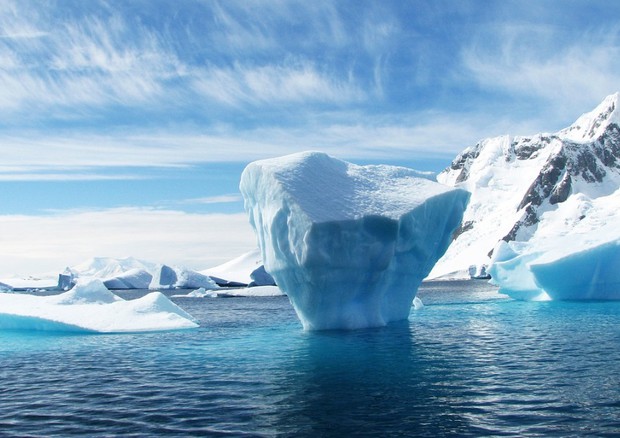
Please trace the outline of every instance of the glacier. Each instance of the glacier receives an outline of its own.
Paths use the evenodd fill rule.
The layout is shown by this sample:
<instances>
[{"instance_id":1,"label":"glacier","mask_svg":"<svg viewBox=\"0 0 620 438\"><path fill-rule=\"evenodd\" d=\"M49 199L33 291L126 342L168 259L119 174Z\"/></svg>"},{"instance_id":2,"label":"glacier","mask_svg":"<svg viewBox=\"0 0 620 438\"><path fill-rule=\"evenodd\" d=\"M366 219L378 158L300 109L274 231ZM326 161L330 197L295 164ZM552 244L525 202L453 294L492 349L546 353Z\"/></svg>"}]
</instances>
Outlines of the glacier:
<instances>
[{"instance_id":1,"label":"glacier","mask_svg":"<svg viewBox=\"0 0 620 438\"><path fill-rule=\"evenodd\" d=\"M200 326L195 319L159 292L153 292L134 300L125 300L110 292L99 279L80 280L70 291L58 295L44 296L10 293L0 293L0 329L7 330L66 331L77 332L114 333L162 331L196 328Z\"/></svg>"},{"instance_id":2,"label":"glacier","mask_svg":"<svg viewBox=\"0 0 620 438\"><path fill-rule=\"evenodd\" d=\"M407 319L418 287L450 244L453 231L459 226L469 198L469 192L448 187L429 180L427 175L406 168L382 165L360 166L339 160L320 152L305 152L250 163L241 174L240 188L249 217L256 234L264 265L282 291L287 294L305 330L348 329L382 326L390 322Z\"/></svg>"}]
</instances>

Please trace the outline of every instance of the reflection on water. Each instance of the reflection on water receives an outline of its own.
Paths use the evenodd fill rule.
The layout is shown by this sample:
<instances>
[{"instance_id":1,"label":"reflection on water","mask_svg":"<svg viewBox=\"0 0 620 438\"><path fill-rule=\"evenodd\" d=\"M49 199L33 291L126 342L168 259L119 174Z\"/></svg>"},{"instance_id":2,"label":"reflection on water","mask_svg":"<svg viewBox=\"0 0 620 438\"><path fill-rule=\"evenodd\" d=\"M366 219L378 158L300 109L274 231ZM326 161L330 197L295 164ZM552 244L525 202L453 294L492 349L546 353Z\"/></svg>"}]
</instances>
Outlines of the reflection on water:
<instances>
[{"instance_id":1,"label":"reflection on water","mask_svg":"<svg viewBox=\"0 0 620 438\"><path fill-rule=\"evenodd\" d=\"M409 321L378 329L304 333L286 297L222 299L184 298L174 300L201 321L201 329L181 332L117 335L68 335L0 332L0 436L46 435L207 436L222 434L262 436L346 436L350 435L465 436L595 436L620 434L620 303L529 303L513 301L499 295L485 282L440 282L424 284L419 293L426 307L412 312Z\"/></svg>"}]
</instances>

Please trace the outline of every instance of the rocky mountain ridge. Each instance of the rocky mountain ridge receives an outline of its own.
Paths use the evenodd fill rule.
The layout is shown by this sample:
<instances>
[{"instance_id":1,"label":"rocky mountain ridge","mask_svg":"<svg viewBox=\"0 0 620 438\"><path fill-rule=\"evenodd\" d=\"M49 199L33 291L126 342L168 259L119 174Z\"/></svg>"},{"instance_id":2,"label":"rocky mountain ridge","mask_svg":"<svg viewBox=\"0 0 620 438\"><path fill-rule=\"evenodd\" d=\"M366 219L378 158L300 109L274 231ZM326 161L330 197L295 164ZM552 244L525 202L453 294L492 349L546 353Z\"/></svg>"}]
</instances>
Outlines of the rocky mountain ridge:
<instances>
[{"instance_id":1,"label":"rocky mountain ridge","mask_svg":"<svg viewBox=\"0 0 620 438\"><path fill-rule=\"evenodd\" d=\"M439 277L456 272L464 273L472 265L480 267L486 264L498 241L527 241L536 235L540 222L558 213L558 206L577 194L590 200L610 195L620 188L620 126L619 93L607 97L592 111L583 115L572 125L554 134L540 134L524 137L503 136L484 140L460 153L448 168L438 175L438 181L448 185L467 189L473 194L461 227L455 234L455 240L444 257L439 261L430 277ZM566 228L575 223L575 217L565 219ZM588 213L583 209L576 219Z\"/></svg>"}]
</instances>

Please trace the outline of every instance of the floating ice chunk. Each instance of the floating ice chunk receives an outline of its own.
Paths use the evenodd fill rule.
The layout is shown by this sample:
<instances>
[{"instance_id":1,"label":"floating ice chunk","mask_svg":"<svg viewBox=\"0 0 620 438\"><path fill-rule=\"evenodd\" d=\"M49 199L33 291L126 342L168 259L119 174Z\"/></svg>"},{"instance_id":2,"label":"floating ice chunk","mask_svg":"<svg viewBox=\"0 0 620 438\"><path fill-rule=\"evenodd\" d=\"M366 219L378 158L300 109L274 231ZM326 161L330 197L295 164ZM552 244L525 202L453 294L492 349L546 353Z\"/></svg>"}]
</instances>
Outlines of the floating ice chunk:
<instances>
[{"instance_id":1,"label":"floating ice chunk","mask_svg":"<svg viewBox=\"0 0 620 438\"><path fill-rule=\"evenodd\" d=\"M139 299L127 301L111 293L99 279L79 282L71 291L58 295L41 297L32 295L0 293L0 329L76 331L112 333L156 331L195 328L199 326L193 317L184 311L159 292L153 292Z\"/></svg>"},{"instance_id":2,"label":"floating ice chunk","mask_svg":"<svg viewBox=\"0 0 620 438\"><path fill-rule=\"evenodd\" d=\"M67 292L47 298L48 303L62 305L89 304L108 304L124 300L107 289L103 282L99 279L86 279L81 281L73 288Z\"/></svg>"},{"instance_id":3,"label":"floating ice chunk","mask_svg":"<svg viewBox=\"0 0 620 438\"><path fill-rule=\"evenodd\" d=\"M188 298L186 297L202 298L206 297L213 298L248 297L267 297L284 296L285 294L276 286L256 286L254 287L232 288L213 290L206 290L202 288L192 291L184 295L174 295L175 298Z\"/></svg>"},{"instance_id":4,"label":"floating ice chunk","mask_svg":"<svg viewBox=\"0 0 620 438\"><path fill-rule=\"evenodd\" d=\"M547 261L543 258L532 263L530 269L535 278L537 284L554 300L620 300L620 240L614 240L580 251L576 252L554 260Z\"/></svg>"},{"instance_id":5,"label":"floating ice chunk","mask_svg":"<svg viewBox=\"0 0 620 438\"><path fill-rule=\"evenodd\" d=\"M530 300L620 300L620 238L617 224L612 221L606 226L580 234L572 234L523 243L500 243L496 249L497 256L492 262L489 272L492 277L492 281L500 287L500 292L517 299Z\"/></svg>"},{"instance_id":6,"label":"floating ice chunk","mask_svg":"<svg viewBox=\"0 0 620 438\"><path fill-rule=\"evenodd\" d=\"M139 268L135 268L111 278L107 278L103 280L106 287L110 289L147 289L152 281L152 275L144 269Z\"/></svg>"},{"instance_id":7,"label":"floating ice chunk","mask_svg":"<svg viewBox=\"0 0 620 438\"><path fill-rule=\"evenodd\" d=\"M270 297L283 296L285 295L279 287L275 286L256 286L254 287L229 289L217 292L217 297Z\"/></svg>"},{"instance_id":8,"label":"floating ice chunk","mask_svg":"<svg viewBox=\"0 0 620 438\"><path fill-rule=\"evenodd\" d=\"M225 286L246 286L250 284L254 286L275 285L274 279L265 271L261 257L260 250L257 248L236 258L218 266L201 271L201 273L208 275L213 278L219 284Z\"/></svg>"},{"instance_id":9,"label":"floating ice chunk","mask_svg":"<svg viewBox=\"0 0 620 438\"><path fill-rule=\"evenodd\" d=\"M256 232L266 270L273 276L277 284L289 297L305 329L351 329L384 325L392 321L407 319L419 285L448 246L453 232L460 223L470 194L462 190L449 188L421 177L418 172L406 168L390 166L359 166L335 159L323 153L307 152L269 160L256 161L247 166L241 177L240 187L251 222Z\"/></svg>"},{"instance_id":10,"label":"floating ice chunk","mask_svg":"<svg viewBox=\"0 0 620 438\"><path fill-rule=\"evenodd\" d=\"M536 282L534 276L529 268L529 263L541 255L541 253L536 251L528 251L526 243L510 242L508 243L502 240L495 248L489 269L487 271L491 277L491 282L499 287L499 292L517 300L536 301L543 299L544 292Z\"/></svg>"},{"instance_id":11,"label":"floating ice chunk","mask_svg":"<svg viewBox=\"0 0 620 438\"><path fill-rule=\"evenodd\" d=\"M155 271L148 289L173 289L178 288L191 289L195 288L218 289L219 286L207 275L191 270L180 268L175 268L165 265L160 265Z\"/></svg>"},{"instance_id":12,"label":"floating ice chunk","mask_svg":"<svg viewBox=\"0 0 620 438\"><path fill-rule=\"evenodd\" d=\"M423 302L422 301L418 296L414 297L413 302L412 304L415 310L419 310L423 308L424 306Z\"/></svg>"}]
</instances>

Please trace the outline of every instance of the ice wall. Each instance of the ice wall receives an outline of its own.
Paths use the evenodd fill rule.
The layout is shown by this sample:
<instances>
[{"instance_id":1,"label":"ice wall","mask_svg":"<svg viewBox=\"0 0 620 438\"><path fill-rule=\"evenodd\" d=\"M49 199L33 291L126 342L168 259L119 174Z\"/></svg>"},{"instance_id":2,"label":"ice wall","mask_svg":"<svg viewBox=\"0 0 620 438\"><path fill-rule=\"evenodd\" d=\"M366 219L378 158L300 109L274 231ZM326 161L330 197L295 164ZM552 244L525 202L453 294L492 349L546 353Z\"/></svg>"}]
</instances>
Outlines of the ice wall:
<instances>
[{"instance_id":1,"label":"ice wall","mask_svg":"<svg viewBox=\"0 0 620 438\"><path fill-rule=\"evenodd\" d=\"M319 152L306 152L268 160L257 161L247 166L241 177L240 188L251 223L256 232L266 270L273 276L277 284L289 297L305 330L350 329L379 326L408 317L418 286L447 248L453 232L460 224L469 196L466 191L450 188L431 181L411 169L391 166L359 166L341 161Z\"/></svg>"},{"instance_id":2,"label":"ice wall","mask_svg":"<svg viewBox=\"0 0 620 438\"><path fill-rule=\"evenodd\" d=\"M559 206L557 210L546 212L538 226L537 234L527 242L500 242L494 251L494 255L489 271L493 282L500 287L500 292L517 299L528 300L550 299L557 300L620 300L620 208L620 189L610 195L593 199L583 195L574 196Z\"/></svg>"}]
</instances>

